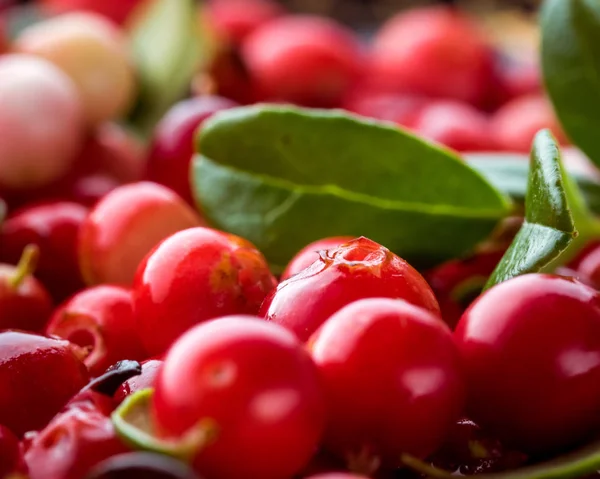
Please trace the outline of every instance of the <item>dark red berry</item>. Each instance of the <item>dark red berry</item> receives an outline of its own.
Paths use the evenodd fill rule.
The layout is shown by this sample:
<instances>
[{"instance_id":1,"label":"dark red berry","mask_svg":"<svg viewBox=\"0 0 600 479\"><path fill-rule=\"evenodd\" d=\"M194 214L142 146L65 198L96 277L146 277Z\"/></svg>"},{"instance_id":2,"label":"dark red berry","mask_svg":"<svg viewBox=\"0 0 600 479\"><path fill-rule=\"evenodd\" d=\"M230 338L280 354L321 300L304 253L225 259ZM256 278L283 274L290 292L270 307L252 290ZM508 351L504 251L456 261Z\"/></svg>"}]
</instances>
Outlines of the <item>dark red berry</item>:
<instances>
[{"instance_id":1,"label":"dark red berry","mask_svg":"<svg viewBox=\"0 0 600 479\"><path fill-rule=\"evenodd\" d=\"M95 466L86 477L86 479L202 479L195 474L191 468L181 461L169 457L165 455L147 452L130 452L116 455L106 459Z\"/></svg>"},{"instance_id":2,"label":"dark red berry","mask_svg":"<svg viewBox=\"0 0 600 479\"><path fill-rule=\"evenodd\" d=\"M117 403L121 403L126 397L138 391L148 388L154 387L155 381L163 361L155 359L151 359L142 363L142 370L141 375L132 378L124 382L114 394L114 398Z\"/></svg>"},{"instance_id":3,"label":"dark red berry","mask_svg":"<svg viewBox=\"0 0 600 479\"><path fill-rule=\"evenodd\" d=\"M15 473L20 466L21 460L21 450L18 439L10 429L0 424L0 477L2 478L9 477L11 473Z\"/></svg>"}]
</instances>

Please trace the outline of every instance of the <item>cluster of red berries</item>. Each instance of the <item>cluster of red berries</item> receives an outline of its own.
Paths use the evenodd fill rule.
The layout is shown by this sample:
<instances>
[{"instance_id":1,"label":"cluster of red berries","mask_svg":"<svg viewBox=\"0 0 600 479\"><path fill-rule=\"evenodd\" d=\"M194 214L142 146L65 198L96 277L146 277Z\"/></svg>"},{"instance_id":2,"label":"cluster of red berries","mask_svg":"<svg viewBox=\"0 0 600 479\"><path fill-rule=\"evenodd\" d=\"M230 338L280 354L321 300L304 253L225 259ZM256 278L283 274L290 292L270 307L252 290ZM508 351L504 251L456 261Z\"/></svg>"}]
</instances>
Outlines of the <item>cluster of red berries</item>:
<instances>
[{"instance_id":1,"label":"cluster of red berries","mask_svg":"<svg viewBox=\"0 0 600 479\"><path fill-rule=\"evenodd\" d=\"M0 231L0 478L59 479L169 478L206 479L344 479L414 477L407 467L434 466L463 474L510 469L588 441L600 430L600 246L595 244L555 275L530 274L480 292L506 248L506 244L420 272L380 244L366 238L328 237L302 249L277 279L260 251L246 239L210 228L194 207L188 176L194 135L204 120L217 111L256 101L286 102L315 107L342 108L377 119L393 121L458 150L528 149L534 132L548 125L561 134L539 84L536 67L504 64L474 23L460 12L445 7L414 10L389 20L366 51L353 32L329 19L288 14L266 0L212 0L203 14L223 43L211 67L196 83L200 90L212 84L213 95L200 95L174 104L156 127L148 151L116 121L130 108L138 85L121 26L138 1L44 0L51 10L95 10L62 14L24 28L0 58L0 195L10 211Z\"/></svg>"}]
</instances>

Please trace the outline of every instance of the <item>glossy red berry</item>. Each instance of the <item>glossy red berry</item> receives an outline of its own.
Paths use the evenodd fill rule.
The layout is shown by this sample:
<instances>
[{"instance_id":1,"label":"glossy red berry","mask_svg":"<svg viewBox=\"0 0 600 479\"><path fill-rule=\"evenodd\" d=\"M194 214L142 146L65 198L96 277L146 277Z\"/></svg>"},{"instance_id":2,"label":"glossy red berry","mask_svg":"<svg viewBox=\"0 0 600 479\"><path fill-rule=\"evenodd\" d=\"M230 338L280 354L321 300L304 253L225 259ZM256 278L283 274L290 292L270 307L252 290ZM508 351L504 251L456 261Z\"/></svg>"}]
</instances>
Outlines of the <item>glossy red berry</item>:
<instances>
[{"instance_id":1,"label":"glossy red berry","mask_svg":"<svg viewBox=\"0 0 600 479\"><path fill-rule=\"evenodd\" d=\"M13 432L6 427L0 424L0 477L4 478L9 476L12 473L16 472L20 465L21 459L21 452L18 438L14 434Z\"/></svg>"},{"instance_id":2,"label":"glossy red berry","mask_svg":"<svg viewBox=\"0 0 600 479\"><path fill-rule=\"evenodd\" d=\"M17 329L35 332L41 332L52 313L52 300L48 293L41 283L32 276L40 252L34 245L28 245L23 251L22 256L17 266L0 263L0 330L7 329Z\"/></svg>"},{"instance_id":3,"label":"glossy red berry","mask_svg":"<svg viewBox=\"0 0 600 479\"><path fill-rule=\"evenodd\" d=\"M92 376L97 376L101 374L110 366L121 360L143 360L146 355L139 340L134 319L132 305L132 296L129 290L118 286L106 285L100 285L79 292L56 310L46 328L47 335L63 338L88 349L89 353L84 361Z\"/></svg>"},{"instance_id":4,"label":"glossy red berry","mask_svg":"<svg viewBox=\"0 0 600 479\"><path fill-rule=\"evenodd\" d=\"M320 258L319 252L330 249L334 249L352 240L354 238L349 236L342 237L325 238L311 243L298 252L295 256L289 263L281 276L281 281L283 281L307 268Z\"/></svg>"},{"instance_id":5,"label":"glossy red berry","mask_svg":"<svg viewBox=\"0 0 600 479\"><path fill-rule=\"evenodd\" d=\"M87 370L68 342L27 333L7 331L0 333L0 423L8 427L20 437L27 431L41 429L66 404L69 399L87 383Z\"/></svg>"},{"instance_id":6,"label":"glossy red berry","mask_svg":"<svg viewBox=\"0 0 600 479\"><path fill-rule=\"evenodd\" d=\"M458 353L453 343L450 329L436 316L430 312L404 301L385 298L369 298L352 303L331 316L309 341L309 348L320 373L326 395L328 423L324 441L326 447L354 465L361 460L360 469L369 474L380 468L395 468L401 465L400 455L407 453L423 458L432 453L442 444L462 410L464 397L464 386Z\"/></svg>"},{"instance_id":7,"label":"glossy red berry","mask_svg":"<svg viewBox=\"0 0 600 479\"><path fill-rule=\"evenodd\" d=\"M126 397L138 391L148 388L154 387L155 381L159 370L163 363L163 361L155 359L151 359L142 363L142 371L141 375L132 378L124 382L119 388L114 395L114 398L117 403L121 403Z\"/></svg>"},{"instance_id":8,"label":"glossy red berry","mask_svg":"<svg viewBox=\"0 0 600 479\"><path fill-rule=\"evenodd\" d=\"M577 443L596 431L599 425L598 405L600 401L600 297L598 292L576 281L552 275L529 274L506 281L485 292L465 313L458 324L454 337L462 358L467 380L468 394L468 412L474 420L511 446L529 452L548 452Z\"/></svg>"},{"instance_id":9,"label":"glossy red berry","mask_svg":"<svg viewBox=\"0 0 600 479\"><path fill-rule=\"evenodd\" d=\"M195 136L199 128L206 119L218 111L236 106L236 103L225 98L214 96L203 96L184 100L174 105L165 115L155 128L148 160L146 174L147 179L164 185L176 192L190 204L194 203L190 185L190 163L195 151Z\"/></svg>"},{"instance_id":10,"label":"glossy red berry","mask_svg":"<svg viewBox=\"0 0 600 479\"><path fill-rule=\"evenodd\" d=\"M52 295L55 301L59 302L85 286L80 274L77 253L77 240L80 227L86 217L88 212L87 208L76 203L56 201L27 206L13 212L2 226L0 237L0 260L10 263L16 264L24 248L29 244L35 244L39 249L39 259L34 275L42 282Z\"/></svg>"},{"instance_id":11,"label":"glossy red berry","mask_svg":"<svg viewBox=\"0 0 600 479\"><path fill-rule=\"evenodd\" d=\"M201 419L211 420L216 428L214 440L197 453L194 462L197 472L213 479L244 477L267 479L288 479L302 469L316 450L325 421L323 400L316 368L300 342L287 330L258 318L246 316L236 316L217 319L197 326L183 335L171 348L158 375L152 405L158 431L167 436L178 436L198 424Z\"/></svg>"},{"instance_id":12,"label":"glossy red berry","mask_svg":"<svg viewBox=\"0 0 600 479\"><path fill-rule=\"evenodd\" d=\"M178 231L203 224L201 217L173 191L161 185L150 182L140 182L132 184L120 186L104 197L91 211L81 226L78 245L78 252L80 267L84 278L89 285L110 283L128 287L132 284L137 267L146 254L163 239Z\"/></svg>"},{"instance_id":13,"label":"glossy red berry","mask_svg":"<svg viewBox=\"0 0 600 479\"><path fill-rule=\"evenodd\" d=\"M331 20L319 17L294 15L281 17L268 23L251 34L245 41L242 48L242 57L251 75L270 99L315 106L338 106L346 92L359 78L362 66L362 56L361 47L353 33Z\"/></svg>"},{"instance_id":14,"label":"glossy red berry","mask_svg":"<svg viewBox=\"0 0 600 479\"><path fill-rule=\"evenodd\" d=\"M82 479L98 463L117 454L127 452L129 449L117 435L109 417L90 400L78 402L59 414L42 430L31 440L25 455L25 460L28 470L28 478L33 479Z\"/></svg>"},{"instance_id":15,"label":"glossy red berry","mask_svg":"<svg viewBox=\"0 0 600 479\"><path fill-rule=\"evenodd\" d=\"M405 261L379 244L366 238L361 237L337 248L322 252L319 259L308 268L280 284L265 300L261 307L260 315L286 327L295 333L302 341L306 341L327 318L344 306L359 299L371 297L384 297L404 299L437 315L441 314L432 290L422 276Z\"/></svg>"},{"instance_id":16,"label":"glossy red berry","mask_svg":"<svg viewBox=\"0 0 600 479\"><path fill-rule=\"evenodd\" d=\"M385 23L375 38L372 50L372 67L371 76L373 83L386 90L422 94L427 96L448 98L479 105L485 100L490 81L493 75L493 53L485 37L474 22L455 9L442 6L408 10L393 17Z\"/></svg>"},{"instance_id":17,"label":"glossy red berry","mask_svg":"<svg viewBox=\"0 0 600 479\"><path fill-rule=\"evenodd\" d=\"M134 304L138 333L149 355L157 355L166 351L173 341L188 329L200 322L221 316L235 314L257 314L263 299L276 286L276 281L270 272L265 258L251 243L239 237L208 228L199 227L185 230L171 236L158 245L141 263L137 273L133 289Z\"/></svg>"}]
</instances>

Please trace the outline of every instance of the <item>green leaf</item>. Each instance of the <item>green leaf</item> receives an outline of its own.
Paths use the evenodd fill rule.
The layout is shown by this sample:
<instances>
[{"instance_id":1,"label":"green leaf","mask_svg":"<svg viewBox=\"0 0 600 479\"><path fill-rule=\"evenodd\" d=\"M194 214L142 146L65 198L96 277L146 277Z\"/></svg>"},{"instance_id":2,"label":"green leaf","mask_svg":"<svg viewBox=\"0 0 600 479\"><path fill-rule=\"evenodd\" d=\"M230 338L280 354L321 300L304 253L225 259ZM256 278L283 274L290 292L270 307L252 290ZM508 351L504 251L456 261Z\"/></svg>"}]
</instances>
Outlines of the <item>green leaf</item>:
<instances>
[{"instance_id":1,"label":"green leaf","mask_svg":"<svg viewBox=\"0 0 600 479\"><path fill-rule=\"evenodd\" d=\"M253 242L266 256L275 270L281 269L305 244L324 237L342 235L366 236L381 243L412 262L431 264L467 252L487 236L511 208L507 199L451 152L429 144L391 125L353 116L344 112L258 105L227 110L215 115L206 123L198 140L199 154L193 160L192 177L196 198L207 219L216 227L242 236Z\"/></svg>"},{"instance_id":2,"label":"green leaf","mask_svg":"<svg viewBox=\"0 0 600 479\"><path fill-rule=\"evenodd\" d=\"M527 155L523 154L501 153L471 153L464 156L467 163L481 174L494 186L508 195L517 203L523 203L526 195L529 169L529 163ZM574 180L589 210L600 215L600 183L580 173L570 172L569 176Z\"/></svg>"},{"instance_id":3,"label":"green leaf","mask_svg":"<svg viewBox=\"0 0 600 479\"><path fill-rule=\"evenodd\" d=\"M210 55L209 41L207 35L201 31L196 2L192 0L148 0L141 10L136 13L129 32L130 41L140 82L140 92L137 104L128 119L128 124L143 137L148 135L158 121L173 104L187 95L193 75L204 65Z\"/></svg>"},{"instance_id":4,"label":"green leaf","mask_svg":"<svg viewBox=\"0 0 600 479\"><path fill-rule=\"evenodd\" d=\"M561 161L559 147L549 130L542 130L535 137L531 154L531 164L525 201L525 221L509 248L488 281L486 288L522 274L542 271L564 252L577 234L571 208L573 206L581 207L581 203L578 193L564 169Z\"/></svg>"},{"instance_id":5,"label":"green leaf","mask_svg":"<svg viewBox=\"0 0 600 479\"><path fill-rule=\"evenodd\" d=\"M549 94L564 129L571 139L591 160L600 166L600 143L597 139L597 135L600 130L600 47L600 3L596 0L546 0L541 11L542 47L542 64L545 83Z\"/></svg>"}]
</instances>

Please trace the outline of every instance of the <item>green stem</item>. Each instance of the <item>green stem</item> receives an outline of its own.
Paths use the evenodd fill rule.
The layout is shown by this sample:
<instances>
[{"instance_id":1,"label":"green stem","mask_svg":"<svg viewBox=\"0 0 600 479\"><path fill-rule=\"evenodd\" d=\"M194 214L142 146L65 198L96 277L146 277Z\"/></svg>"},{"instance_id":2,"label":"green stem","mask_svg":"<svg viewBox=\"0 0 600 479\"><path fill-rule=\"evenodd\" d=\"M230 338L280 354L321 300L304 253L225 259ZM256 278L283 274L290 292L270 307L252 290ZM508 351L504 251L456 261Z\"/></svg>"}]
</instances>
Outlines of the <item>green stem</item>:
<instances>
[{"instance_id":1,"label":"green stem","mask_svg":"<svg viewBox=\"0 0 600 479\"><path fill-rule=\"evenodd\" d=\"M24 249L21 257L16 267L16 270L13 276L9 278L8 283L9 287L13 289L18 289L26 278L34 272L37 266L40 254L38 246L34 244L29 244Z\"/></svg>"}]
</instances>

